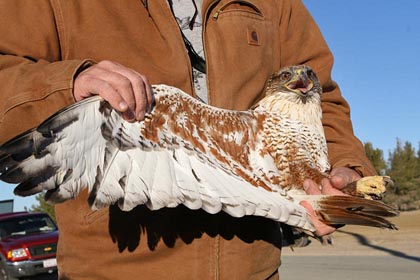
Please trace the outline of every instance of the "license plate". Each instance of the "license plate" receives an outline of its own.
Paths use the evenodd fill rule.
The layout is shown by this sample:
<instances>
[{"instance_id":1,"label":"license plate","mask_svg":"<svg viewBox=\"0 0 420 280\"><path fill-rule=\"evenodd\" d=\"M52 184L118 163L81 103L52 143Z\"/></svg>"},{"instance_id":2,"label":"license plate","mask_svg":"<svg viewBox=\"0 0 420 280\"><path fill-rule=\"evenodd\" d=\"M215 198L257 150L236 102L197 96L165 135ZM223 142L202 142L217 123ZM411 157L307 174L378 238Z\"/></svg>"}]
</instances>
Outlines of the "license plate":
<instances>
[{"instance_id":1,"label":"license plate","mask_svg":"<svg viewBox=\"0 0 420 280\"><path fill-rule=\"evenodd\" d=\"M57 266L57 263L56 258L52 258L54 259L48 259L43 261L43 267L46 268L53 267Z\"/></svg>"}]
</instances>

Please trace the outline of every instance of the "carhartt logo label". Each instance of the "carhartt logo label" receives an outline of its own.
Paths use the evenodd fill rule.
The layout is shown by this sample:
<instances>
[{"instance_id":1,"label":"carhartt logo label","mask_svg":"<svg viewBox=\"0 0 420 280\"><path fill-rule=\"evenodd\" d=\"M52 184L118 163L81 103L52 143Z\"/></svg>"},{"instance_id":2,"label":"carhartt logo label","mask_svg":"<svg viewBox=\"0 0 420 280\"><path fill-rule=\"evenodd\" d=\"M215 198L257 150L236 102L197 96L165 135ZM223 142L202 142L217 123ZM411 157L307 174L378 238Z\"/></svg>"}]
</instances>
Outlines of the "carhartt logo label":
<instances>
[{"instance_id":1,"label":"carhartt logo label","mask_svg":"<svg viewBox=\"0 0 420 280\"><path fill-rule=\"evenodd\" d=\"M249 27L247 31L248 39L248 43L251 45L260 45L259 36L258 32L254 29L249 29Z\"/></svg>"}]
</instances>

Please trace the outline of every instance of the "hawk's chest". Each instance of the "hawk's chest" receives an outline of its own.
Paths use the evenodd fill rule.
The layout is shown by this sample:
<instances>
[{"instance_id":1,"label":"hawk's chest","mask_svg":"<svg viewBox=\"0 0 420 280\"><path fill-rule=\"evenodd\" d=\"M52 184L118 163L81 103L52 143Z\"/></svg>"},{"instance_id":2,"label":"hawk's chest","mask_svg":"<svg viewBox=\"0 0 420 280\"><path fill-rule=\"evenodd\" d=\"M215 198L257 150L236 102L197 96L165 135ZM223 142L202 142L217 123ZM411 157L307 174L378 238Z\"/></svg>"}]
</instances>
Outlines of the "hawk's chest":
<instances>
[{"instance_id":1,"label":"hawk's chest","mask_svg":"<svg viewBox=\"0 0 420 280\"><path fill-rule=\"evenodd\" d=\"M323 127L319 120L319 124L308 125L301 121L292 119L281 115L272 115L263 122L263 143L264 150L272 159L278 171L278 177L275 182L282 188L301 184L305 178L310 178L317 179L321 173L329 170L326 143L323 131L319 132L319 126Z\"/></svg>"}]
</instances>

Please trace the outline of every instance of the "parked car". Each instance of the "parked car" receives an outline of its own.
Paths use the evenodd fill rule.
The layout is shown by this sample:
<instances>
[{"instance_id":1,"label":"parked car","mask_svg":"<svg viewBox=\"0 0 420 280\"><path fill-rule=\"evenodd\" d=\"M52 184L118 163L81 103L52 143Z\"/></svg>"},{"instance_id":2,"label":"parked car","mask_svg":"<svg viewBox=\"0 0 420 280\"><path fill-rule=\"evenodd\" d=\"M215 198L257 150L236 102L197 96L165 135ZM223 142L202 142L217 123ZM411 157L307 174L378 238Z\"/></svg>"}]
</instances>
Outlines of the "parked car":
<instances>
[{"instance_id":1,"label":"parked car","mask_svg":"<svg viewBox=\"0 0 420 280\"><path fill-rule=\"evenodd\" d=\"M14 212L16 213L10 213L0 214L0 279L10 279L26 277L46 273L55 273L57 269L56 254L58 235L58 228L48 214L44 213Z\"/></svg>"}]
</instances>

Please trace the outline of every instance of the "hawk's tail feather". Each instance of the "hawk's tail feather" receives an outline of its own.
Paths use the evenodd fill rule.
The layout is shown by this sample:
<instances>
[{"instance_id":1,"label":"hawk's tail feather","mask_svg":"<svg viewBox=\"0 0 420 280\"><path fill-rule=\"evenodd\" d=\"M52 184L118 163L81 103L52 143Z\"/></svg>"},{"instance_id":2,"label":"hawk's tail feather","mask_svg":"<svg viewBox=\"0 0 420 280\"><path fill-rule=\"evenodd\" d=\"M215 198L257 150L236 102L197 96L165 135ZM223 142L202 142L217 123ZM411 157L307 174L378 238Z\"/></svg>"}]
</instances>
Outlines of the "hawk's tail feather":
<instances>
[{"instance_id":1,"label":"hawk's tail feather","mask_svg":"<svg viewBox=\"0 0 420 280\"><path fill-rule=\"evenodd\" d=\"M347 196L325 196L317 201L317 209L315 210L321 221L332 226L347 224L369 226L396 230L398 228L384 217L398 216L398 211L388 205L381 202L362 198Z\"/></svg>"}]
</instances>

